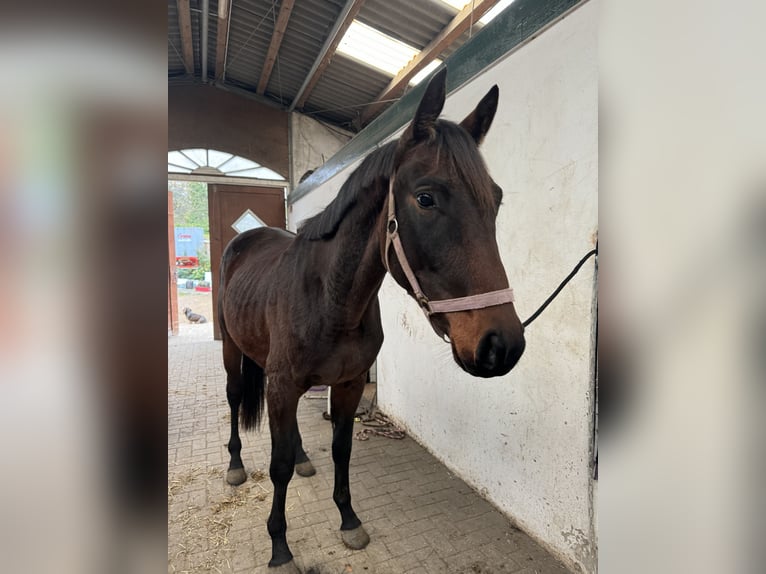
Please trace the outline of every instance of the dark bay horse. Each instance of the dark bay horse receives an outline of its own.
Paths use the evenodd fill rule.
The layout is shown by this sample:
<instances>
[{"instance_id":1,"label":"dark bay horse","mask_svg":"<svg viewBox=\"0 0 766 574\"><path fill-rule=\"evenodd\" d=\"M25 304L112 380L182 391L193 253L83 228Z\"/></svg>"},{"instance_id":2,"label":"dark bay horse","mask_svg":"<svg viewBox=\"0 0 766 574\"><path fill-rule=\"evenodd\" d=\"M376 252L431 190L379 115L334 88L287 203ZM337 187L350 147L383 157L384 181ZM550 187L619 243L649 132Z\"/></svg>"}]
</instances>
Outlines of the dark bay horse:
<instances>
[{"instance_id":1,"label":"dark bay horse","mask_svg":"<svg viewBox=\"0 0 766 574\"><path fill-rule=\"evenodd\" d=\"M445 101L445 69L430 81L412 121L399 140L373 151L347 179L337 196L323 212L307 221L296 234L267 227L241 233L227 246L222 261L218 308L231 417L230 462L226 480L234 486L247 480L241 457L238 421L247 429L258 425L266 398L272 446L270 476L274 486L273 503L267 524L272 543L270 566L286 572L298 572L286 539L285 503L288 484L294 472L307 477L315 472L303 448L296 418L299 397L314 385L331 385L332 453L335 466L334 500L340 512L342 541L351 549L363 549L370 540L352 506L348 475L354 416L363 391L366 374L382 345L383 335L377 294L387 271L423 307L434 330L450 342L455 362L475 377L503 376L516 364L525 347L523 328L516 313L495 237L495 221L503 193L491 178L477 148L491 125L498 102L498 90L495 85L461 124L438 119Z\"/></svg>"}]
</instances>

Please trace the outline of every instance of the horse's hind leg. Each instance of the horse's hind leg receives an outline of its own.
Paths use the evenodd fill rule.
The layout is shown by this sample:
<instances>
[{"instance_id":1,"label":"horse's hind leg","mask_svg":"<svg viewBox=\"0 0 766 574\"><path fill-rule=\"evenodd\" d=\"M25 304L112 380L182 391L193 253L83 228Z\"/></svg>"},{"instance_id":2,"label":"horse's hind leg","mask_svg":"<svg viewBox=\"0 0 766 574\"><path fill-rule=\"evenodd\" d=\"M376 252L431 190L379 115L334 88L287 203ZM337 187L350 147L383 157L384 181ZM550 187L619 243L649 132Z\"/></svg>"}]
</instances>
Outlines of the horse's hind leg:
<instances>
[{"instance_id":1,"label":"horse's hind leg","mask_svg":"<svg viewBox=\"0 0 766 574\"><path fill-rule=\"evenodd\" d=\"M332 453L335 466L335 482L333 498L341 514L341 536L345 545L350 548L357 550L366 547L370 539L351 505L351 498L349 484L349 466L352 444L354 417L364 389L366 376L362 375L355 380L333 386L331 396L331 413L333 429Z\"/></svg>"},{"instance_id":2,"label":"horse's hind leg","mask_svg":"<svg viewBox=\"0 0 766 574\"><path fill-rule=\"evenodd\" d=\"M230 455L230 462L226 477L226 482L234 486L244 483L247 477L241 457L241 442L239 434L239 411L244 389L244 378L242 372L242 364L243 354L228 336L223 336L223 361L227 376L226 392L231 414L231 432L228 447Z\"/></svg>"}]
</instances>

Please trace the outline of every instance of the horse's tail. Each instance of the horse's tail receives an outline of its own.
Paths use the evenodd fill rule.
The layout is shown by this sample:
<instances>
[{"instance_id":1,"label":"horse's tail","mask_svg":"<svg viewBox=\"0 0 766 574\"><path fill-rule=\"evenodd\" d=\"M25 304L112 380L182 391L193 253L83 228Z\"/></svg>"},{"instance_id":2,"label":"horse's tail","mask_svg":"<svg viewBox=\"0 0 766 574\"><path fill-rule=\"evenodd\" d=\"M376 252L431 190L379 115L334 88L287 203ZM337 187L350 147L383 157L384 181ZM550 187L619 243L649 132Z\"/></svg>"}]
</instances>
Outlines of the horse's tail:
<instances>
[{"instance_id":1,"label":"horse's tail","mask_svg":"<svg viewBox=\"0 0 766 574\"><path fill-rule=\"evenodd\" d=\"M243 383L243 388L242 401L240 409L240 423L245 430L259 427L261 420L263 411L265 392L265 375L263 369L243 353L242 365Z\"/></svg>"},{"instance_id":2,"label":"horse's tail","mask_svg":"<svg viewBox=\"0 0 766 574\"><path fill-rule=\"evenodd\" d=\"M242 399L239 412L240 416L240 423L244 430L259 428L262 416L265 394L265 374L262 368L242 352L241 374L242 388ZM220 268L220 277L217 301L217 310L219 327L225 345L227 339L231 339L226 327L223 310L223 305L226 289L226 282L229 269L237 254L235 246L236 238L226 248L223 253Z\"/></svg>"}]
</instances>

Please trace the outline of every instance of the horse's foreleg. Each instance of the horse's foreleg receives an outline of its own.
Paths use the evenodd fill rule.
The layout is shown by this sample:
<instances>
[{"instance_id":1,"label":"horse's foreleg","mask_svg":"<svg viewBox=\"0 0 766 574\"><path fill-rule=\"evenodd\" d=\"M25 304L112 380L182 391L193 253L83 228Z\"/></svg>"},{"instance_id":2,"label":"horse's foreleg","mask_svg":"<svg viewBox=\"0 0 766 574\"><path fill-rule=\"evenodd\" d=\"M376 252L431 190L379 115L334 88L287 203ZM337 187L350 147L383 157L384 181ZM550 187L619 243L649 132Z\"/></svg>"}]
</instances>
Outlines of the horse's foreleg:
<instances>
[{"instance_id":1,"label":"horse's foreleg","mask_svg":"<svg viewBox=\"0 0 766 574\"><path fill-rule=\"evenodd\" d=\"M295 458L295 472L299 475L305 477L313 476L316 472L314 467L302 446L302 439L299 433L298 435L298 440Z\"/></svg>"},{"instance_id":2,"label":"horse's foreleg","mask_svg":"<svg viewBox=\"0 0 766 574\"><path fill-rule=\"evenodd\" d=\"M267 388L267 398L272 447L270 469L270 475L274 488L272 507L267 523L268 531L272 539L272 557L269 563L270 568L284 565L283 571L298 571L292 562L293 556L286 541L286 527L285 508L287 489L293 474L299 437L296 414L299 395L284 381L277 378L272 378Z\"/></svg>"},{"instance_id":3,"label":"horse's foreleg","mask_svg":"<svg viewBox=\"0 0 766 574\"><path fill-rule=\"evenodd\" d=\"M227 377L226 393L231 415L230 430L230 438L228 444L228 450L230 454L230 462L226 477L228 483L235 486L244 483L246 479L246 474L241 457L241 443L238 426L239 409L242 399L244 382L242 372L242 353L228 337L224 337L223 348L223 359Z\"/></svg>"},{"instance_id":4,"label":"horse's foreleg","mask_svg":"<svg viewBox=\"0 0 766 574\"><path fill-rule=\"evenodd\" d=\"M315 468L302 447L300 443L299 444L296 452L295 467L295 472L301 476L306 477L313 476L316 472Z\"/></svg>"},{"instance_id":5,"label":"horse's foreleg","mask_svg":"<svg viewBox=\"0 0 766 574\"><path fill-rule=\"evenodd\" d=\"M364 389L365 381L365 374L354 380L333 386L331 396L331 411L333 430L332 452L335 468L335 482L333 498L341 514L341 535L344 543L347 547L357 550L366 547L369 542L369 537L352 507L349 483L349 464L352 445L354 417Z\"/></svg>"}]
</instances>

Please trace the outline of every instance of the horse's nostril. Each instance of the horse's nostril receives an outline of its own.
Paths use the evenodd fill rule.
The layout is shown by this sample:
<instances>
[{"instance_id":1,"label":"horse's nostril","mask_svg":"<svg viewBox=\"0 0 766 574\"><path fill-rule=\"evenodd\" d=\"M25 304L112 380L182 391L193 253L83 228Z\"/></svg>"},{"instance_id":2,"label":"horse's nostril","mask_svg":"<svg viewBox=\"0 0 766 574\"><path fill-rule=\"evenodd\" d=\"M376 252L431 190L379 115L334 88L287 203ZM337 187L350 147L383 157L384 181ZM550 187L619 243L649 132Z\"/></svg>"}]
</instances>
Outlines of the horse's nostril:
<instances>
[{"instance_id":1,"label":"horse's nostril","mask_svg":"<svg viewBox=\"0 0 766 574\"><path fill-rule=\"evenodd\" d=\"M513 368L523 353L525 345L523 336L518 339L508 339L501 333L490 331L480 340L475 353L472 373L479 376L488 377L500 376L505 374Z\"/></svg>"},{"instance_id":2,"label":"horse's nostril","mask_svg":"<svg viewBox=\"0 0 766 574\"><path fill-rule=\"evenodd\" d=\"M490 371L494 371L498 366L503 364L506 354L506 347L501 337L496 332L490 332L482 338L477 351L477 363L483 368Z\"/></svg>"}]
</instances>

